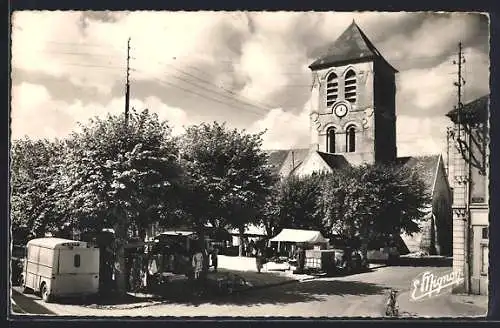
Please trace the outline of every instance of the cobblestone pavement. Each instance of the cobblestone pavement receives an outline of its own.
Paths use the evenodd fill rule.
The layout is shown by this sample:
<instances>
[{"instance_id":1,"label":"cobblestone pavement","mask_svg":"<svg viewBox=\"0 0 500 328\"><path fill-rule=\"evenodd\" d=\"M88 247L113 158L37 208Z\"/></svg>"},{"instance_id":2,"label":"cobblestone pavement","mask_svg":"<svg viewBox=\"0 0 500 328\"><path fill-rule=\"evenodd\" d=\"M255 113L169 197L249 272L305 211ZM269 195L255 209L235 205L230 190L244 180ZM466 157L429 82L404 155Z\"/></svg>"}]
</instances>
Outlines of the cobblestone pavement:
<instances>
[{"instance_id":1,"label":"cobblestone pavement","mask_svg":"<svg viewBox=\"0 0 500 328\"><path fill-rule=\"evenodd\" d=\"M388 288L398 289L401 293L398 299L402 316L436 316L440 317L457 316L482 316L486 314L487 302L479 297L467 299L456 295L447 294L424 301L416 302L409 301L410 281L423 271L433 270L435 272L448 271L452 268L406 267L382 267L369 272L342 277L321 278L300 282L281 284L279 286L250 290L240 294L199 300L177 301L170 300L139 302L133 305L129 304L117 305L112 309L96 308L74 304L45 304L38 299L33 300L58 315L93 316L215 316L232 317L236 316L257 317L277 316L283 317L383 317Z\"/></svg>"}]
</instances>

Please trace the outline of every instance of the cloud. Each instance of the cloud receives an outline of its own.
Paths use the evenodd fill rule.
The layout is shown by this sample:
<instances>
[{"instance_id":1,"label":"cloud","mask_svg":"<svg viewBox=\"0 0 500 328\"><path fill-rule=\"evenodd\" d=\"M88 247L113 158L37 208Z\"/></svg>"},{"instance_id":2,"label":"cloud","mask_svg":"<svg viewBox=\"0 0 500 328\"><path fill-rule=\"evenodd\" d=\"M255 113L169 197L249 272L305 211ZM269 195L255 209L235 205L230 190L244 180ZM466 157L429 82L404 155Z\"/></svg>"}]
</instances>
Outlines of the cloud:
<instances>
[{"instance_id":1,"label":"cloud","mask_svg":"<svg viewBox=\"0 0 500 328\"><path fill-rule=\"evenodd\" d=\"M272 110L262 119L255 122L248 130L252 133L256 133L266 131L263 137L263 149L283 149L308 147L310 138L309 135L309 126L308 111L306 110L298 114L287 112L280 108Z\"/></svg>"},{"instance_id":2,"label":"cloud","mask_svg":"<svg viewBox=\"0 0 500 328\"><path fill-rule=\"evenodd\" d=\"M172 134L177 135L184 133L184 127L191 124L198 123L189 120L188 116L185 111L180 108L169 106L163 103L159 98L153 96L149 96L144 100L139 100L135 99L131 101L131 106L138 110L147 109L152 112L157 113L160 120L164 120L168 121L172 130Z\"/></svg>"},{"instance_id":3,"label":"cloud","mask_svg":"<svg viewBox=\"0 0 500 328\"><path fill-rule=\"evenodd\" d=\"M457 68L452 65L458 42L462 40L465 50L465 100L471 100L488 92L489 59L487 52L487 23L477 14L458 13L292 12L119 12L107 13L85 12L39 12L16 12L13 22L13 67L24 72L24 79L31 73L53 77L75 86L73 99L47 77L47 84L39 78L31 83L43 84L45 89L26 86L15 91L24 95L34 94L20 108L13 125L18 134L57 135L69 133L74 121L99 112L123 108L122 92L125 75L126 40L131 37L131 68L132 94L138 107L148 106L159 113L168 113L178 126L197 120L227 120L228 126L251 127L256 130L269 129L264 137L268 148L308 147L308 116L300 110L310 96L311 75L308 66L321 50L335 40L354 19L390 63L400 70L397 81L397 113L401 121L430 117L441 117L456 104L455 74ZM408 140L422 150L432 143ZM13 76L16 86L26 81ZM433 122L419 123L429 127ZM43 125L28 122L28 118ZM91 98L96 91L99 95Z\"/></svg>"},{"instance_id":4,"label":"cloud","mask_svg":"<svg viewBox=\"0 0 500 328\"><path fill-rule=\"evenodd\" d=\"M397 130L397 138L398 156L420 155L427 154L444 154L446 151L446 128L451 125L451 121L446 116L422 117L415 117L404 115L397 116L397 122L396 126Z\"/></svg>"},{"instance_id":5,"label":"cloud","mask_svg":"<svg viewBox=\"0 0 500 328\"><path fill-rule=\"evenodd\" d=\"M457 79L457 66L453 64L453 60L457 60L454 55L446 58L443 62L431 69L412 69L401 72L398 76L397 84L398 88L397 95L398 114L407 114L417 116L444 114L451 110L457 102L457 88L453 84ZM462 95L464 102L470 101L486 94L489 92L489 59L487 55L472 48L466 48L464 52L466 61L463 67L463 75L465 82Z\"/></svg>"},{"instance_id":6,"label":"cloud","mask_svg":"<svg viewBox=\"0 0 500 328\"><path fill-rule=\"evenodd\" d=\"M44 11L23 11L14 13L13 20L12 43L12 64L14 68L35 72L40 72L51 76L67 78L70 82L83 87L97 87L99 91L105 93L109 92L116 81L123 80L125 57L123 50L103 45L94 45L95 40L90 40L82 34L81 25L82 13L59 11L52 12Z\"/></svg>"},{"instance_id":7,"label":"cloud","mask_svg":"<svg viewBox=\"0 0 500 328\"><path fill-rule=\"evenodd\" d=\"M393 60L409 59L414 58L418 59L432 57L437 57L457 51L457 46L459 42L466 44L471 43L481 27L478 14L462 13L458 13L420 14L423 19L421 25L416 29L408 33L398 33L397 30L381 44L381 48L388 49Z\"/></svg>"},{"instance_id":8,"label":"cloud","mask_svg":"<svg viewBox=\"0 0 500 328\"><path fill-rule=\"evenodd\" d=\"M12 92L11 125L11 135L13 139L21 138L25 135L35 138L59 138L67 136L70 132L78 130L78 123L86 124L91 117L103 117L109 114L119 114L124 112L124 100L120 98L114 98L104 105L96 103L84 104L78 99L71 103L55 100L44 86L24 83L14 87ZM156 97L149 97L143 100L137 99L131 99L131 106L140 111L147 108L152 112L157 113L161 120L167 120L173 129L173 134L183 133L183 126L192 124L183 110L163 103Z\"/></svg>"},{"instance_id":9,"label":"cloud","mask_svg":"<svg viewBox=\"0 0 500 328\"><path fill-rule=\"evenodd\" d=\"M245 32L239 27L243 25L227 15L210 13L136 12L127 14L119 13L112 15L115 19L96 20L85 16L85 12L17 12L13 20L14 29L12 35L13 67L43 73L50 75L67 77L72 83L82 86L97 86L102 93L109 93L114 83L123 81L125 76L127 39L131 38L132 75L134 79L164 78L177 72L170 65L177 68L197 62L205 62L231 54L230 47L220 47L220 44L228 44L238 33Z\"/></svg>"}]
</instances>

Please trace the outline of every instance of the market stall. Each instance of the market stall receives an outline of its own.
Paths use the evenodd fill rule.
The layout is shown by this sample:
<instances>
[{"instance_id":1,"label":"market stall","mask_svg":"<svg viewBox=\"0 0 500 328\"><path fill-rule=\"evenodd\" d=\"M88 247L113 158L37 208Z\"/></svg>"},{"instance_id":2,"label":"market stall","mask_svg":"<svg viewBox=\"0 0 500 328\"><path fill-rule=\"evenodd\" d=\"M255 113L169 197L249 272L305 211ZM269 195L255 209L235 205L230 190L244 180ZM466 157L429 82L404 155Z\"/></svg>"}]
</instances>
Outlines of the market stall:
<instances>
[{"instance_id":1,"label":"market stall","mask_svg":"<svg viewBox=\"0 0 500 328\"><path fill-rule=\"evenodd\" d=\"M278 242L278 251L281 250L282 243L305 244L311 245L315 245L321 248L325 248L328 244L328 239L324 238L321 232L312 230L292 229L283 229L279 234L274 237L270 239L270 242Z\"/></svg>"},{"instance_id":2,"label":"market stall","mask_svg":"<svg viewBox=\"0 0 500 328\"><path fill-rule=\"evenodd\" d=\"M328 246L328 239L323 236L320 231L296 229L283 229L281 232L270 240L270 244L277 243L276 254L267 266L270 267L286 267L291 268L298 265L297 261L300 259L300 252L297 252L299 245L303 253L307 249L317 249L315 250L326 249Z\"/></svg>"}]
</instances>

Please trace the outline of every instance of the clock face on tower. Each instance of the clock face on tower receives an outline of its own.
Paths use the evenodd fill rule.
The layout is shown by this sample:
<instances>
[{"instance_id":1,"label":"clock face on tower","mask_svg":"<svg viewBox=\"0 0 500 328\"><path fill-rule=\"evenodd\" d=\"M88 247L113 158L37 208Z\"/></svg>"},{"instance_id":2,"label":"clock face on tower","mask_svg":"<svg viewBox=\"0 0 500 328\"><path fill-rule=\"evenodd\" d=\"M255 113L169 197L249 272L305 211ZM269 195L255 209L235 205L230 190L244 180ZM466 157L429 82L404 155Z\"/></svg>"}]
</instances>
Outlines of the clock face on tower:
<instances>
[{"instance_id":1,"label":"clock face on tower","mask_svg":"<svg viewBox=\"0 0 500 328\"><path fill-rule=\"evenodd\" d=\"M342 102L335 104L333 110L336 116L340 118L344 117L347 114L348 110L348 105Z\"/></svg>"}]
</instances>

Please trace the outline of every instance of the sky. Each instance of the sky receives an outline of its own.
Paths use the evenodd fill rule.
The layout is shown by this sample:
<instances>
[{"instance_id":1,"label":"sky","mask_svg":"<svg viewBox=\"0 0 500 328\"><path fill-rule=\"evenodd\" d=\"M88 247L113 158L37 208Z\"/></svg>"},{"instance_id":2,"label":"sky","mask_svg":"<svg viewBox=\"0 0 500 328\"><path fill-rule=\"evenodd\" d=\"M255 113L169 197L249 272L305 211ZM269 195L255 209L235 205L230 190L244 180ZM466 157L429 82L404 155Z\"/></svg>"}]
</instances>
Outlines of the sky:
<instances>
[{"instance_id":1,"label":"sky","mask_svg":"<svg viewBox=\"0 0 500 328\"><path fill-rule=\"evenodd\" d=\"M458 43L462 42L465 56L464 73L465 84L463 97L466 102L489 93L489 23L487 14L458 13L298 12L158 12L24 11L14 13L12 20L12 45L11 138L16 139L26 136L33 138L63 138L77 128L77 122L86 123L91 117L123 113L126 69L127 41L130 37L130 59L131 106L137 110L148 109L170 122L174 134L181 134L188 125L214 121L225 122L228 126L254 133L265 130L263 148L270 149L306 148L309 144L309 110L312 76L309 66L317 57L320 50L334 41L354 20L384 57L398 70L396 103L398 156L446 153L446 127L451 124L445 114L452 109L457 100L455 81L458 67L452 63L457 57Z\"/></svg>"}]
</instances>

